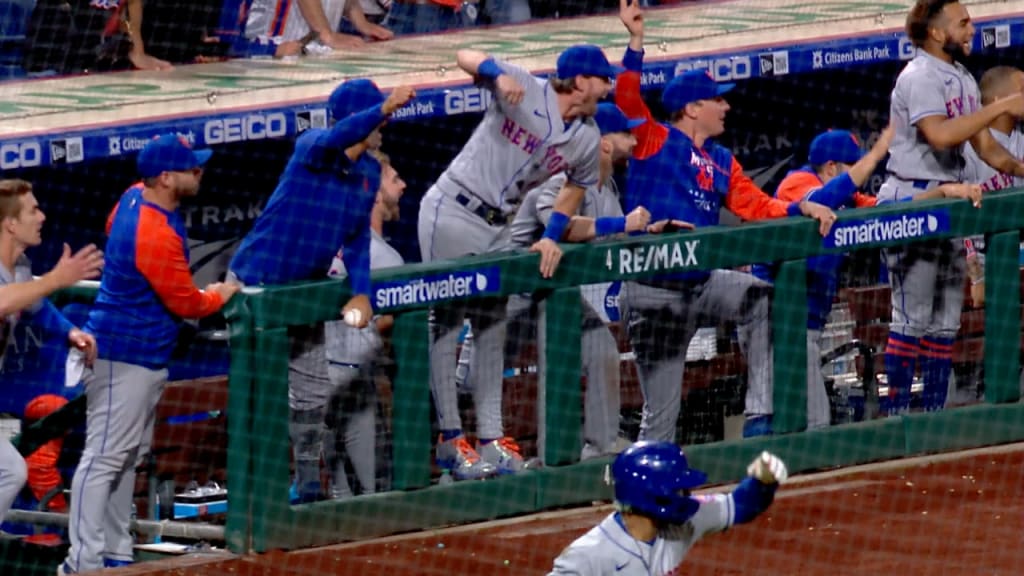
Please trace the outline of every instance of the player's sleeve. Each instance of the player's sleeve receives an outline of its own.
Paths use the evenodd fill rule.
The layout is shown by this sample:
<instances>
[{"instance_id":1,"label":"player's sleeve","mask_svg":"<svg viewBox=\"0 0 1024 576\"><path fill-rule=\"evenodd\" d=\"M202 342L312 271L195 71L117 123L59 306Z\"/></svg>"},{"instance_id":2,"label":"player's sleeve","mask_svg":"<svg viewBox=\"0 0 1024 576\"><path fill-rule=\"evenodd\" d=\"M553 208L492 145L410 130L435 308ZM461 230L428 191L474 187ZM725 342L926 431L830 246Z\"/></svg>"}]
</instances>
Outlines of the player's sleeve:
<instances>
[{"instance_id":1,"label":"player's sleeve","mask_svg":"<svg viewBox=\"0 0 1024 576\"><path fill-rule=\"evenodd\" d=\"M582 128L575 141L577 143L579 156L576 163L566 171L569 183L573 184L585 189L591 186L596 186L599 180L600 134L594 123L587 123Z\"/></svg>"},{"instance_id":2,"label":"player's sleeve","mask_svg":"<svg viewBox=\"0 0 1024 576\"><path fill-rule=\"evenodd\" d=\"M700 504L698 510L688 522L693 526L695 539L708 534L725 531L734 524L735 514L734 500L730 494L707 494L694 496Z\"/></svg>"},{"instance_id":3,"label":"player's sleeve","mask_svg":"<svg viewBox=\"0 0 1024 576\"><path fill-rule=\"evenodd\" d=\"M757 220L792 216L800 214L799 202L786 202L769 196L758 187L744 172L739 162L733 156L732 161L729 189L725 197L725 204L727 208L744 220Z\"/></svg>"},{"instance_id":4,"label":"player's sleeve","mask_svg":"<svg viewBox=\"0 0 1024 576\"><path fill-rule=\"evenodd\" d=\"M850 203L856 190L856 186L849 175L845 173L830 180L825 184L810 191L806 194L806 198L810 201L824 205L835 210Z\"/></svg>"},{"instance_id":5,"label":"player's sleeve","mask_svg":"<svg viewBox=\"0 0 1024 576\"><path fill-rule=\"evenodd\" d=\"M219 293L202 291L195 286L184 251L183 239L165 222L160 222L161 216L155 216L153 209L143 208L140 212L136 243L135 265L138 270L143 275L166 308L172 313L181 318L201 318L217 312L225 304Z\"/></svg>"},{"instance_id":6,"label":"player's sleeve","mask_svg":"<svg viewBox=\"0 0 1024 576\"><path fill-rule=\"evenodd\" d=\"M747 477L739 483L729 496L733 502L734 509L733 524L742 524L752 521L772 504L778 484L765 484L755 478Z\"/></svg>"},{"instance_id":7,"label":"player's sleeve","mask_svg":"<svg viewBox=\"0 0 1024 576\"><path fill-rule=\"evenodd\" d=\"M908 112L908 118L911 125L916 125L921 119L931 116L937 116L948 117L943 80L935 74L923 69L917 69L912 73L904 75L898 80L895 90L897 98L903 100Z\"/></svg>"},{"instance_id":8,"label":"player's sleeve","mask_svg":"<svg viewBox=\"0 0 1024 576\"><path fill-rule=\"evenodd\" d=\"M366 139L386 118L381 105L377 105L339 120L330 129L318 131L313 142L307 147L302 148L296 147L296 151L300 153L300 160L308 166L315 168L322 168L328 158L338 158L342 156L341 152L350 147Z\"/></svg>"},{"instance_id":9,"label":"player's sleeve","mask_svg":"<svg viewBox=\"0 0 1024 576\"><path fill-rule=\"evenodd\" d=\"M368 221L362 228L361 233L357 234L353 240L345 245L342 257L347 271L351 289L353 294L361 294L369 296L371 292L370 273L370 256L371 234Z\"/></svg>"},{"instance_id":10,"label":"player's sleeve","mask_svg":"<svg viewBox=\"0 0 1024 576\"><path fill-rule=\"evenodd\" d=\"M34 321L46 332L54 336L63 337L67 335L74 327L74 326L52 303L49 299L44 298L38 302L36 310L32 310Z\"/></svg>"},{"instance_id":11,"label":"player's sleeve","mask_svg":"<svg viewBox=\"0 0 1024 576\"><path fill-rule=\"evenodd\" d=\"M877 197L864 194L860 192L855 192L853 195L853 199L855 207L860 208L877 206Z\"/></svg>"},{"instance_id":12,"label":"player's sleeve","mask_svg":"<svg viewBox=\"0 0 1024 576\"><path fill-rule=\"evenodd\" d=\"M501 69L503 73L511 77L527 92L535 92L544 90L542 81L528 70L506 61L495 58L492 58L496 65ZM483 80L482 85L493 92L496 89L492 81ZM502 98L495 98L493 103L500 107L509 106Z\"/></svg>"},{"instance_id":13,"label":"player's sleeve","mask_svg":"<svg viewBox=\"0 0 1024 576\"><path fill-rule=\"evenodd\" d=\"M565 175L558 175L551 178L542 184L536 189L535 196L535 212L538 222L544 227L546 227L553 211L554 205L560 191L566 180ZM529 200L529 193L527 199L524 203Z\"/></svg>"},{"instance_id":14,"label":"player's sleeve","mask_svg":"<svg viewBox=\"0 0 1024 576\"><path fill-rule=\"evenodd\" d=\"M628 118L643 118L647 121L632 131L638 142L633 154L637 159L645 159L651 157L661 149L667 139L669 132L668 128L656 121L643 98L641 90L641 79L643 59L643 52L631 50L627 47L623 62L623 66L626 70L617 77L615 88L615 102Z\"/></svg>"}]
</instances>

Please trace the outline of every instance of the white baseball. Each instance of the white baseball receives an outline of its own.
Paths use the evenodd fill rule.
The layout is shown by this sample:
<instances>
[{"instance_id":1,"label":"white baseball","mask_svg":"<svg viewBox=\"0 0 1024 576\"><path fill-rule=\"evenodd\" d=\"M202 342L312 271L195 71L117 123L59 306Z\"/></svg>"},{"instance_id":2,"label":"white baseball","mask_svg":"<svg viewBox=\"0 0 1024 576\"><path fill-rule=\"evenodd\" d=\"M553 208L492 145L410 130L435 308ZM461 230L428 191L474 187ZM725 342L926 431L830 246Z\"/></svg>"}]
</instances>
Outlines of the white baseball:
<instances>
[{"instance_id":1,"label":"white baseball","mask_svg":"<svg viewBox=\"0 0 1024 576\"><path fill-rule=\"evenodd\" d=\"M344 322L350 326L357 327L361 325L362 321L362 314L360 310L356 308L353 308L344 313Z\"/></svg>"}]
</instances>

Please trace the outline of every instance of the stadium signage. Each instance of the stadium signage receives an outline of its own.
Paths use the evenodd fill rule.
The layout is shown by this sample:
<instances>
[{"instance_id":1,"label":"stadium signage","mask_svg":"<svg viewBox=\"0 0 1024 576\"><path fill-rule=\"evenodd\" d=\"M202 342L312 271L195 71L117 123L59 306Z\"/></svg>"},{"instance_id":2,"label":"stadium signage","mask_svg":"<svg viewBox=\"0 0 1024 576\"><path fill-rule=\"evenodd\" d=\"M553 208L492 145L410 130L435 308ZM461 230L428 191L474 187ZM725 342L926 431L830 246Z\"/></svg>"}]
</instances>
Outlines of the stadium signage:
<instances>
[{"instance_id":1,"label":"stadium signage","mask_svg":"<svg viewBox=\"0 0 1024 576\"><path fill-rule=\"evenodd\" d=\"M24 141L22 142L11 142L0 144L0 169L13 169L40 166L43 160L42 147L38 141Z\"/></svg>"},{"instance_id":2,"label":"stadium signage","mask_svg":"<svg viewBox=\"0 0 1024 576\"><path fill-rule=\"evenodd\" d=\"M670 271L696 267L700 264L697 257L697 249L700 244L700 239L693 240L677 240L654 245L642 245L617 249L617 268L618 274L637 274L649 272ZM606 265L609 270L616 269L613 248L606 254Z\"/></svg>"},{"instance_id":3,"label":"stadium signage","mask_svg":"<svg viewBox=\"0 0 1024 576\"><path fill-rule=\"evenodd\" d=\"M944 233L950 230L950 219L948 211L921 211L862 219L844 220L835 224L823 241L824 246L832 248L846 248L869 244L927 237Z\"/></svg>"},{"instance_id":4,"label":"stadium signage","mask_svg":"<svg viewBox=\"0 0 1024 576\"><path fill-rule=\"evenodd\" d=\"M703 59L681 62L675 66L674 75L678 76L684 72L696 69L705 69L710 71L715 81L722 82L747 79L752 78L753 68L750 56L736 56L727 58L716 58L708 60Z\"/></svg>"},{"instance_id":5,"label":"stadium signage","mask_svg":"<svg viewBox=\"0 0 1024 576\"><path fill-rule=\"evenodd\" d=\"M812 69L820 69L830 67L861 63L866 63L892 59L890 45L876 45L863 48L852 48L848 50L840 51L818 50L812 52Z\"/></svg>"},{"instance_id":6,"label":"stadium signage","mask_svg":"<svg viewBox=\"0 0 1024 576\"><path fill-rule=\"evenodd\" d=\"M484 294L492 294L500 291L500 268L495 266L475 270L451 272L431 275L407 280L392 281L373 283L374 308L380 309L404 306L428 304Z\"/></svg>"},{"instance_id":7,"label":"stadium signage","mask_svg":"<svg viewBox=\"0 0 1024 576\"><path fill-rule=\"evenodd\" d=\"M474 86L465 88L447 91L444 95L444 110L447 115L453 115L470 112L483 112L489 107L493 97L489 90Z\"/></svg>"},{"instance_id":8,"label":"stadium signage","mask_svg":"<svg viewBox=\"0 0 1024 576\"><path fill-rule=\"evenodd\" d=\"M204 140L206 145L281 137L288 135L288 122L284 113L277 112L268 114L255 114L239 117L233 117L209 120L204 125Z\"/></svg>"}]
</instances>

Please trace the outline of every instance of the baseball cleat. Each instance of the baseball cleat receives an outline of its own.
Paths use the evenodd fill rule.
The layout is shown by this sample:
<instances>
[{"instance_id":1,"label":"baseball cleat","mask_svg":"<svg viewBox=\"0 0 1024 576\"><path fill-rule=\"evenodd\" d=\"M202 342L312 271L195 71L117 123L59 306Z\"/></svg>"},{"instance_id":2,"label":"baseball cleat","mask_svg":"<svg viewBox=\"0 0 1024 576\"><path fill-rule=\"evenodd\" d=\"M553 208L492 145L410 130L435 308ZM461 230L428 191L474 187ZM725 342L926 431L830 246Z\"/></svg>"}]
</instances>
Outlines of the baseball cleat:
<instances>
[{"instance_id":1,"label":"baseball cleat","mask_svg":"<svg viewBox=\"0 0 1024 576\"><path fill-rule=\"evenodd\" d=\"M478 447L481 458L494 466L499 474L515 474L525 470L526 464L514 439L507 437L503 437L482 445Z\"/></svg>"},{"instance_id":2,"label":"baseball cleat","mask_svg":"<svg viewBox=\"0 0 1024 576\"><path fill-rule=\"evenodd\" d=\"M482 459L479 453L473 449L463 435L447 441L439 440L435 450L436 462L439 467L450 471L455 480L471 480L488 478L496 474L497 470L494 465Z\"/></svg>"}]
</instances>

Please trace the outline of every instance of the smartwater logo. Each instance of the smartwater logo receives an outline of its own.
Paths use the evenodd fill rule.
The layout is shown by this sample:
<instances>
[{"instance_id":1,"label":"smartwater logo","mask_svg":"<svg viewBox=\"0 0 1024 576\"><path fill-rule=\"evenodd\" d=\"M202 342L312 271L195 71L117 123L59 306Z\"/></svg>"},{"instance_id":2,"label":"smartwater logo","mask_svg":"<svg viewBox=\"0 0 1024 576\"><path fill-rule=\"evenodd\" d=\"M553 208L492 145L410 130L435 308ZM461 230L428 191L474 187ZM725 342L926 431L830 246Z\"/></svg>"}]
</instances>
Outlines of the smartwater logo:
<instances>
[{"instance_id":1,"label":"smartwater logo","mask_svg":"<svg viewBox=\"0 0 1024 576\"><path fill-rule=\"evenodd\" d=\"M374 293L375 309L433 303L446 300L496 292L500 291L500 270L497 266L471 271L432 275L409 280L378 283L374 285Z\"/></svg>"},{"instance_id":2,"label":"smartwater logo","mask_svg":"<svg viewBox=\"0 0 1024 576\"><path fill-rule=\"evenodd\" d=\"M946 232L951 228L948 211L931 211L929 212L917 212L873 218L840 222L834 225L823 241L824 245L831 248L845 248L874 243L906 239L922 238Z\"/></svg>"}]
</instances>

